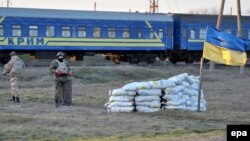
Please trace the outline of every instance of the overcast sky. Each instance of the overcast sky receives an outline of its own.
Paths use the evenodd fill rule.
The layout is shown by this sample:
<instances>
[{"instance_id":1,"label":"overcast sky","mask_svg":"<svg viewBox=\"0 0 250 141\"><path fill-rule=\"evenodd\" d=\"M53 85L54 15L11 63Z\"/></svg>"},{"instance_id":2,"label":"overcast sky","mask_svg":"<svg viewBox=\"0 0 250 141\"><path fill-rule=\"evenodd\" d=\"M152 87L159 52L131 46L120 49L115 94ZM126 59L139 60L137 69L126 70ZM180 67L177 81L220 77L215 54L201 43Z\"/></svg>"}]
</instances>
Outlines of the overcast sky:
<instances>
[{"instance_id":1,"label":"overcast sky","mask_svg":"<svg viewBox=\"0 0 250 141\"><path fill-rule=\"evenodd\" d=\"M86 10L93 10L94 8L94 2L98 3L97 4L97 10L100 11L124 11L128 12L130 9L133 13L135 11L144 12L148 12L149 10L149 0L10 0L11 2L11 7L22 7L37 8L60 9ZM176 13L185 13L191 11L189 10L194 10L202 8L215 8L213 7L219 8L220 6L221 0L159 0L159 11L163 13L169 13L167 12ZM233 10L233 14L236 14L236 1L238 0L225 0L225 9L224 13L230 14L230 8L231 6ZM246 10L249 9L250 11L250 3L249 5L250 0L241 0L242 12L242 14L246 14ZM6 6L6 4L7 0L0 0L1 2L1 6Z\"/></svg>"}]
</instances>

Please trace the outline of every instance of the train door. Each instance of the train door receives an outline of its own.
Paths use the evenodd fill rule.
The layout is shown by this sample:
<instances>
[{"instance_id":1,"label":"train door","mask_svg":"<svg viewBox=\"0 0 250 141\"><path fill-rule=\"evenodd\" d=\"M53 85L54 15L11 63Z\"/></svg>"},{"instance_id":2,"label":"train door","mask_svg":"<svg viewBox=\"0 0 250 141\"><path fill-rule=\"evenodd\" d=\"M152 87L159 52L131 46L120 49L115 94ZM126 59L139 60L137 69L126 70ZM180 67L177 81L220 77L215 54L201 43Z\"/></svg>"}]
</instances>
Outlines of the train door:
<instances>
[{"instance_id":1,"label":"train door","mask_svg":"<svg viewBox=\"0 0 250 141\"><path fill-rule=\"evenodd\" d=\"M185 26L184 25L181 29L181 36L180 40L181 38L180 50L187 50L188 49L188 45L189 33L188 35L189 29Z\"/></svg>"}]
</instances>

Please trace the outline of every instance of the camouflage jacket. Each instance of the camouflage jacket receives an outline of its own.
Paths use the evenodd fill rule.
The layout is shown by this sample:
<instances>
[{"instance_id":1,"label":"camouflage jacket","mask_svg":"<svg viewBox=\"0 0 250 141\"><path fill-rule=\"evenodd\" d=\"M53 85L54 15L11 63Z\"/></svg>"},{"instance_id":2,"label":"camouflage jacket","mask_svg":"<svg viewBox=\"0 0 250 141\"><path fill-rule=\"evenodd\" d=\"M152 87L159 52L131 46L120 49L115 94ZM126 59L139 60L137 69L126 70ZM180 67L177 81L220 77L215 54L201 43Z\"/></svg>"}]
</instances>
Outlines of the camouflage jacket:
<instances>
[{"instance_id":1,"label":"camouflage jacket","mask_svg":"<svg viewBox=\"0 0 250 141\"><path fill-rule=\"evenodd\" d=\"M25 67L25 65L23 61L17 56L12 56L10 61L6 64L4 66L4 72L2 73L7 74L11 77L15 76L19 77L23 75L23 71Z\"/></svg>"},{"instance_id":2,"label":"camouflage jacket","mask_svg":"<svg viewBox=\"0 0 250 141\"><path fill-rule=\"evenodd\" d=\"M49 68L50 75L53 75L55 79L55 81L64 81L62 82L69 80L70 80L71 77L69 76L56 76L55 73L56 70L59 66L58 62L57 64L57 59L55 60L53 60ZM68 68L68 70L71 70L69 64L66 60L63 60L63 64L64 62Z\"/></svg>"}]
</instances>

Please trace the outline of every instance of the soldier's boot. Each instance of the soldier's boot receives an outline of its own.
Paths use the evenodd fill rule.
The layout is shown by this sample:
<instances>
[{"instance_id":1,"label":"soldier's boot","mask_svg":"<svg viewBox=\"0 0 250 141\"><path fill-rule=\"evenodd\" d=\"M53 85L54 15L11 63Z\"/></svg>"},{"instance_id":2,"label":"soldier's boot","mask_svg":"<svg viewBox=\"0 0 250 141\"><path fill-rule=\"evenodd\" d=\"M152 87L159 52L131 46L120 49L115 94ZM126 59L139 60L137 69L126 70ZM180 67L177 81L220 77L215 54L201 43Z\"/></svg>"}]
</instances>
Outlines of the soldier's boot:
<instances>
[{"instance_id":1,"label":"soldier's boot","mask_svg":"<svg viewBox=\"0 0 250 141\"><path fill-rule=\"evenodd\" d=\"M59 103L58 99L55 99L55 106L58 107L59 107Z\"/></svg>"},{"instance_id":2,"label":"soldier's boot","mask_svg":"<svg viewBox=\"0 0 250 141\"><path fill-rule=\"evenodd\" d=\"M63 105L64 106L69 106L69 104L67 100L64 100Z\"/></svg>"},{"instance_id":3,"label":"soldier's boot","mask_svg":"<svg viewBox=\"0 0 250 141\"><path fill-rule=\"evenodd\" d=\"M12 101L15 102L15 96L12 96Z\"/></svg>"},{"instance_id":4,"label":"soldier's boot","mask_svg":"<svg viewBox=\"0 0 250 141\"><path fill-rule=\"evenodd\" d=\"M16 103L20 103L20 101L19 97L17 97L15 98L16 102L15 100Z\"/></svg>"}]
</instances>

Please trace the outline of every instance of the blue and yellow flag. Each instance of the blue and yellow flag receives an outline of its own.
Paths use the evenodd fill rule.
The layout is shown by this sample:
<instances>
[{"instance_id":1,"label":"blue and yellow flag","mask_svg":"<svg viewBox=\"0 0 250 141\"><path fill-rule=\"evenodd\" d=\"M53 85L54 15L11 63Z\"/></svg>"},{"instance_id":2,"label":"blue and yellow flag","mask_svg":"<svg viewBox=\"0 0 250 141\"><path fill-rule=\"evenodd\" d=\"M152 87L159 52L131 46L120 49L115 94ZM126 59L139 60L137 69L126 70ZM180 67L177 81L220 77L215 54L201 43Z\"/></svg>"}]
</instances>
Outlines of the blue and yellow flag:
<instances>
[{"instance_id":1,"label":"blue and yellow flag","mask_svg":"<svg viewBox=\"0 0 250 141\"><path fill-rule=\"evenodd\" d=\"M203 58L219 63L234 66L244 66L247 60L246 49L246 42L245 40L231 34L224 32L222 32L214 28L208 26L207 29L206 39L204 43L203 56Z\"/></svg>"}]
</instances>

